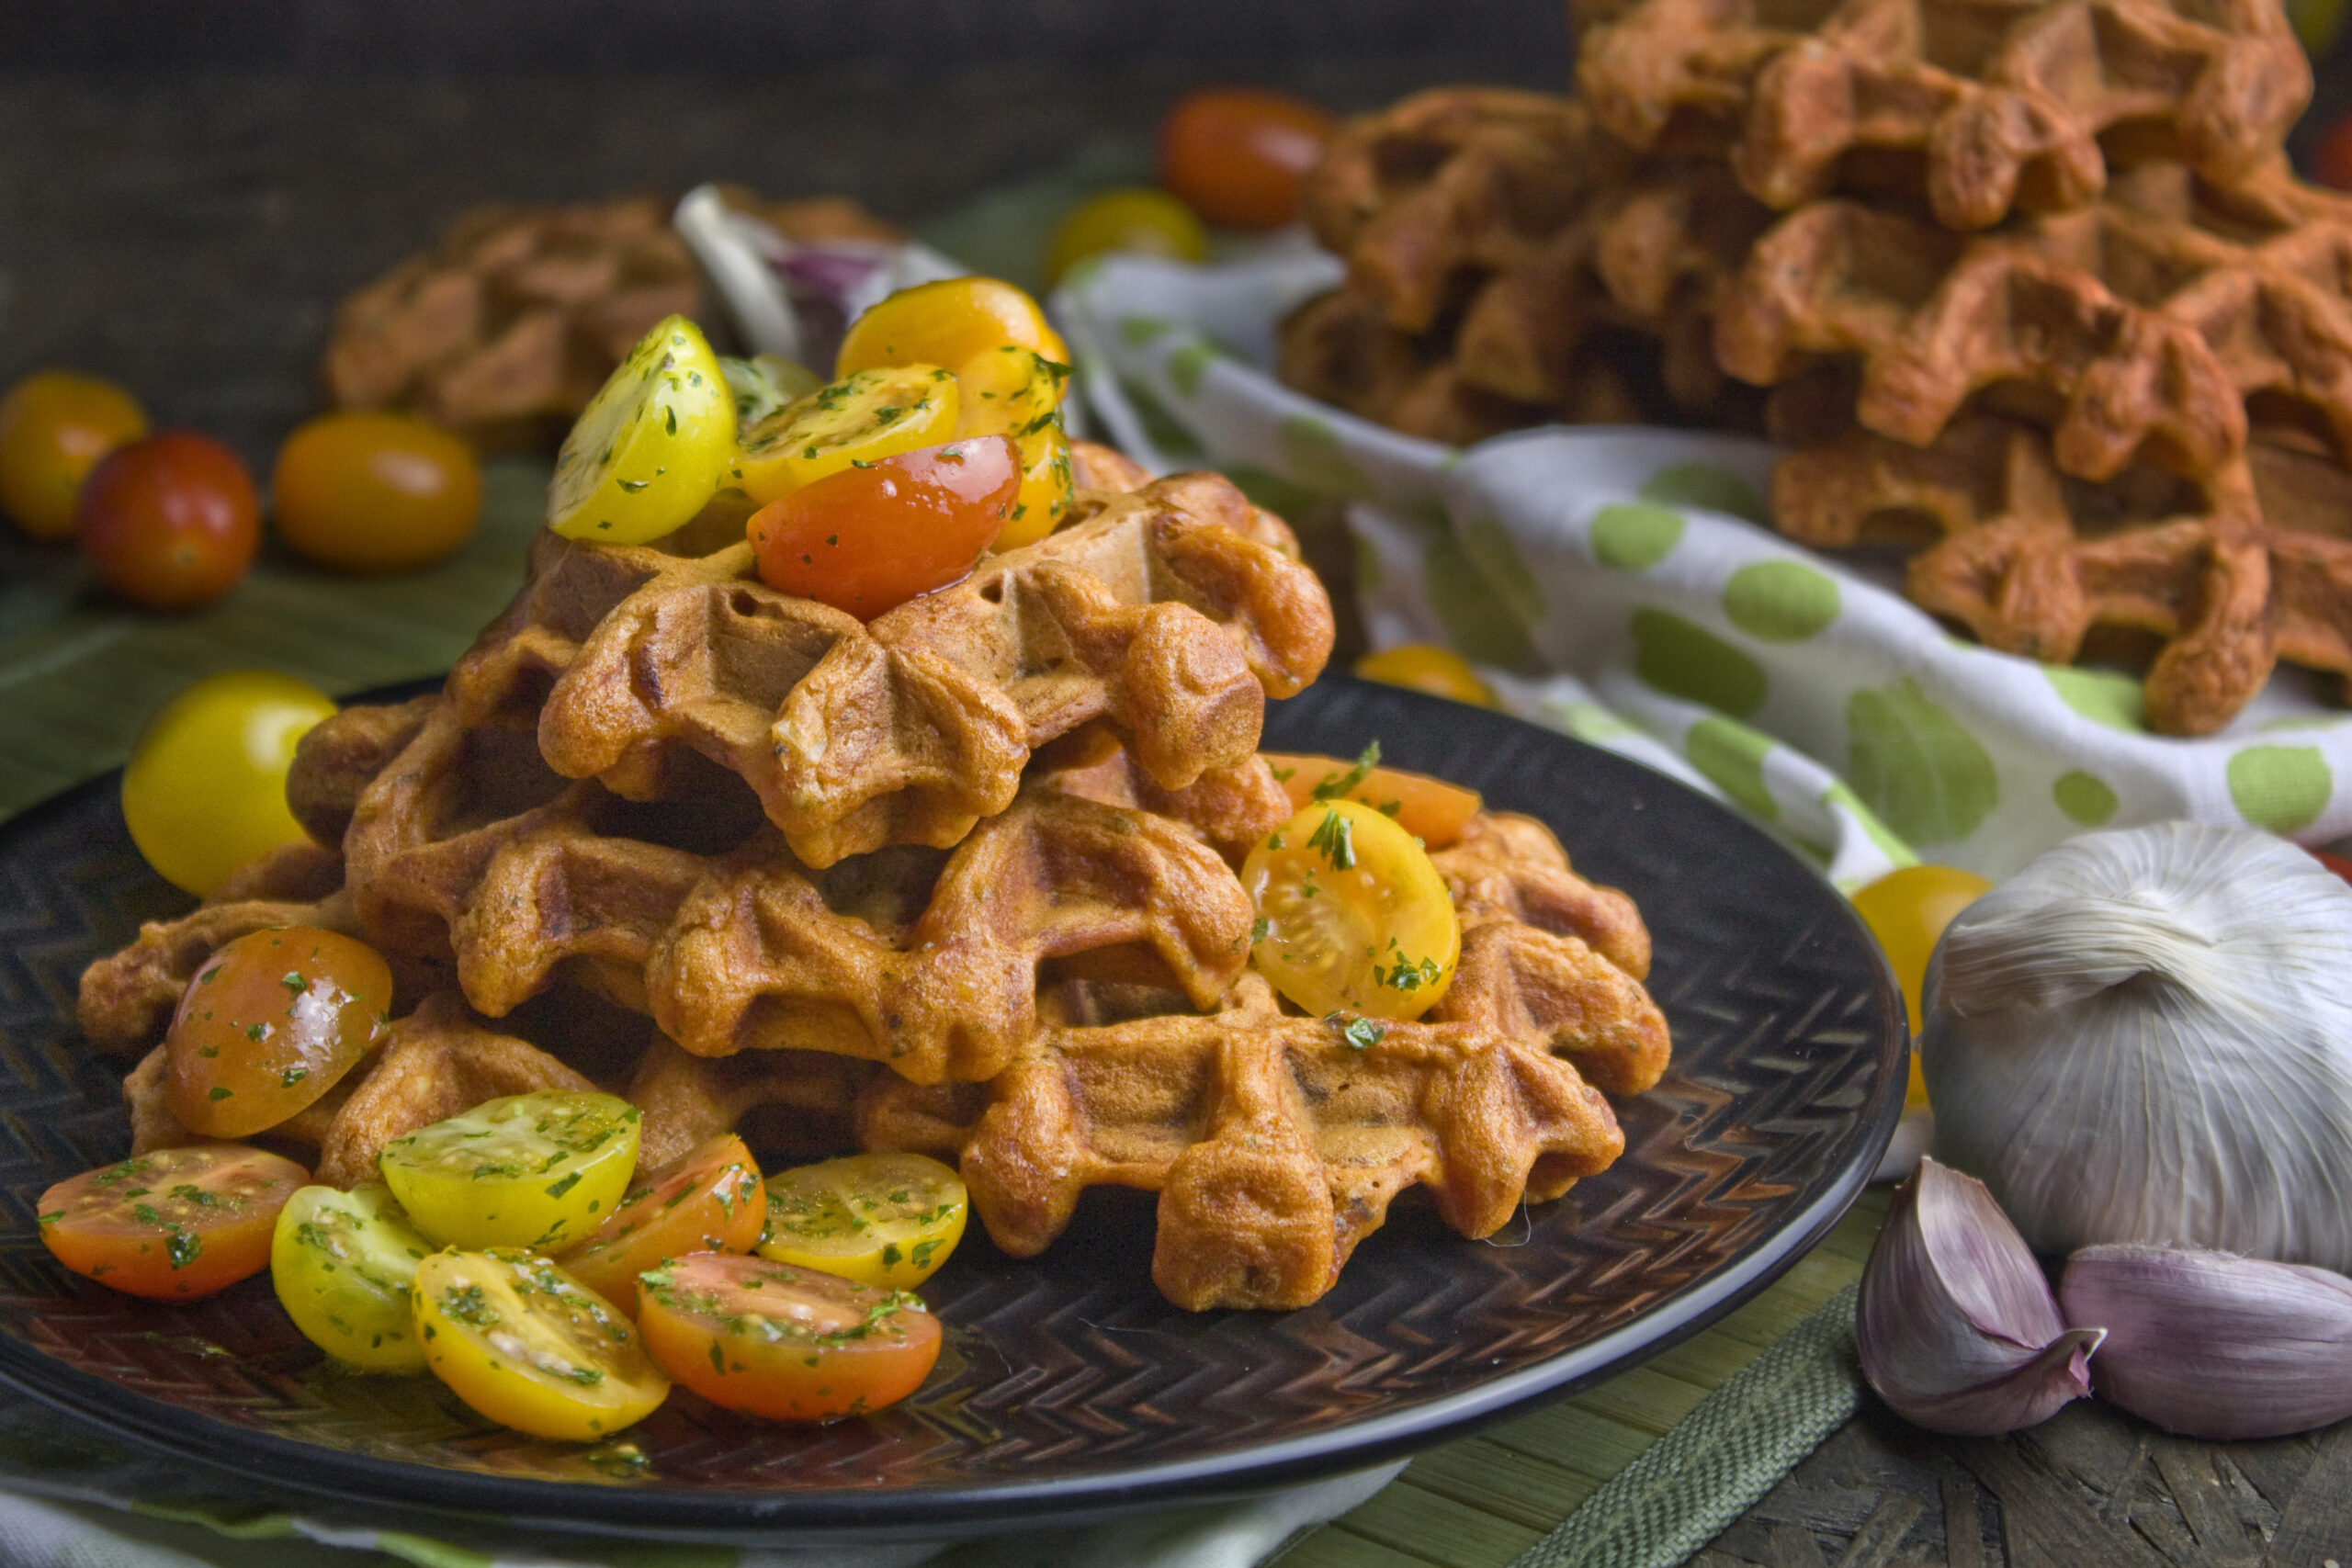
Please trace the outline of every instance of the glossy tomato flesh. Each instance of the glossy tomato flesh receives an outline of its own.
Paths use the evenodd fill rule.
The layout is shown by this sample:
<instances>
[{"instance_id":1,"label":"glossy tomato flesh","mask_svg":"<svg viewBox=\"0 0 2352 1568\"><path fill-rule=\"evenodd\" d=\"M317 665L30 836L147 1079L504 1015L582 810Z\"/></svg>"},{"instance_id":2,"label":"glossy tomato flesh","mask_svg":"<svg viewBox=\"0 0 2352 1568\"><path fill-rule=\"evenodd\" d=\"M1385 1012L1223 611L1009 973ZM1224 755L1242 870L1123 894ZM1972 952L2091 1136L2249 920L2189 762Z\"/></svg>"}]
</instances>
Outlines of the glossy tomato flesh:
<instances>
[{"instance_id":1,"label":"glossy tomato flesh","mask_svg":"<svg viewBox=\"0 0 2352 1568\"><path fill-rule=\"evenodd\" d=\"M960 439L830 475L761 509L748 524L762 581L783 592L821 602L865 619L966 577L1008 519L1023 481L1020 456L1011 438L995 435Z\"/></svg>"},{"instance_id":2,"label":"glossy tomato flesh","mask_svg":"<svg viewBox=\"0 0 2352 1568\"><path fill-rule=\"evenodd\" d=\"M1250 88L1218 88L1195 91L1179 101L1168 113L1159 131L1159 182L1213 225L1251 231L1279 228L1296 218L1301 181L1320 156L1333 129L1330 117L1316 106L1286 94Z\"/></svg>"},{"instance_id":3,"label":"glossy tomato flesh","mask_svg":"<svg viewBox=\"0 0 2352 1568\"><path fill-rule=\"evenodd\" d=\"M724 1407L780 1421L818 1421L869 1412L896 1402L918 1388L937 1359L942 1337L938 1323L910 1293L878 1291L813 1269L731 1255L703 1253L683 1258L643 1278L639 1325L648 1353L673 1379Z\"/></svg>"},{"instance_id":4,"label":"glossy tomato flesh","mask_svg":"<svg viewBox=\"0 0 2352 1568\"><path fill-rule=\"evenodd\" d=\"M467 443L446 431L405 416L379 412L338 412L320 416L299 427L279 448L271 489L277 531L296 552L317 563L345 571L366 573L414 570L442 558L458 548L473 533L481 509L480 467Z\"/></svg>"},{"instance_id":5,"label":"glossy tomato flesh","mask_svg":"<svg viewBox=\"0 0 2352 1568\"><path fill-rule=\"evenodd\" d=\"M107 585L125 599L147 608L175 610L201 606L228 592L246 573L259 543L259 512L254 489L243 463L221 444L193 433L167 430L119 447L96 465L84 483L77 504L75 530L81 549Z\"/></svg>"},{"instance_id":6,"label":"glossy tomato flesh","mask_svg":"<svg viewBox=\"0 0 2352 1568\"><path fill-rule=\"evenodd\" d=\"M1250 852L1240 875L1257 908L1251 961L1281 994L1311 1015L1360 1014L1374 1020L1410 1021L1440 1001L1452 982L1460 947L1459 921L1447 886L1414 837L1384 813L1351 799L1313 802Z\"/></svg>"},{"instance_id":7,"label":"glossy tomato flesh","mask_svg":"<svg viewBox=\"0 0 2352 1568\"><path fill-rule=\"evenodd\" d=\"M1317 800L1343 798L1370 806L1389 817L1430 849L1441 849L1457 842L1469 820L1482 807L1482 797L1476 792L1426 775L1376 765L1376 747L1353 763L1325 756L1265 753L1264 758L1299 811Z\"/></svg>"},{"instance_id":8,"label":"glossy tomato flesh","mask_svg":"<svg viewBox=\"0 0 2352 1568\"><path fill-rule=\"evenodd\" d=\"M307 1172L288 1159L241 1145L211 1144L155 1151L56 1184L42 1194L38 1211L43 1242L67 1268L115 1289L153 1299L179 1300L209 1295L268 1268L275 1221L288 1200L310 1179Z\"/></svg>"},{"instance_id":9,"label":"glossy tomato flesh","mask_svg":"<svg viewBox=\"0 0 2352 1568\"><path fill-rule=\"evenodd\" d=\"M763 1180L752 1153L740 1136L731 1134L710 1139L639 1181L585 1242L559 1257L562 1267L593 1290L628 1312L638 1306L639 1275L668 1259L700 1251L749 1253L760 1238L767 1212Z\"/></svg>"},{"instance_id":10,"label":"glossy tomato flesh","mask_svg":"<svg viewBox=\"0 0 2352 1568\"><path fill-rule=\"evenodd\" d=\"M312 926L254 931L223 945L199 968L182 996L166 1040L166 1092L173 1113L186 1127L207 1137L241 1138L274 1126L317 1100L379 1043L388 1027L393 984L386 961L374 949L353 938Z\"/></svg>"}]
</instances>

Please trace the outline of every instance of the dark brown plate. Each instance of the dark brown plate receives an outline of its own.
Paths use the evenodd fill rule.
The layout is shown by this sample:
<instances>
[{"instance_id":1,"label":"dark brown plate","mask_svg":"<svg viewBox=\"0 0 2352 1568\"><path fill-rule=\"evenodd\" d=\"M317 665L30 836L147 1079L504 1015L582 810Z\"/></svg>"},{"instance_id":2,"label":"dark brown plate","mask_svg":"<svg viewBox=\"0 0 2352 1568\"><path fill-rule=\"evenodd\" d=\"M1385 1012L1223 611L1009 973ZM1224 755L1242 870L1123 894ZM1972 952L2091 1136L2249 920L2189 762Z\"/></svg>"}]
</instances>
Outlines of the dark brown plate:
<instances>
[{"instance_id":1,"label":"dark brown plate","mask_svg":"<svg viewBox=\"0 0 2352 1568\"><path fill-rule=\"evenodd\" d=\"M557 1529L751 1539L764 1533L924 1537L1072 1521L1153 1505L1246 1494L1398 1456L1606 1377L1692 1334L1762 1288L1827 1230L1868 1179L1899 1114L1905 1082L1903 1006L1882 957L1843 899L1773 840L1710 800L1618 757L1497 714L1336 678L1270 714L1269 747L1350 754L1376 736L1392 761L1481 788L1491 804L1550 820L1585 874L1635 896L1655 935L1654 991L1672 1023L1675 1063L1658 1089L1618 1107L1629 1146L1616 1167L1482 1243L1460 1238L1408 1193L1322 1302L1289 1314L1179 1312L1149 1285L1150 1199L1114 1191L1091 1196L1072 1231L1042 1258L1017 1262L994 1250L978 1230L922 1292L950 1330L948 1353L919 1395L878 1416L807 1430L747 1423L682 1393L621 1441L590 1452L491 1428L432 1382L340 1375L300 1338L258 1279L209 1301L174 1308L124 1298L63 1271L39 1243L33 1206L46 1185L126 1152L119 1064L84 1052L72 1018L82 967L187 901L149 873L127 839L111 776L80 786L0 828L0 1378L32 1395L175 1455L318 1500L460 1510Z\"/></svg>"}]
</instances>

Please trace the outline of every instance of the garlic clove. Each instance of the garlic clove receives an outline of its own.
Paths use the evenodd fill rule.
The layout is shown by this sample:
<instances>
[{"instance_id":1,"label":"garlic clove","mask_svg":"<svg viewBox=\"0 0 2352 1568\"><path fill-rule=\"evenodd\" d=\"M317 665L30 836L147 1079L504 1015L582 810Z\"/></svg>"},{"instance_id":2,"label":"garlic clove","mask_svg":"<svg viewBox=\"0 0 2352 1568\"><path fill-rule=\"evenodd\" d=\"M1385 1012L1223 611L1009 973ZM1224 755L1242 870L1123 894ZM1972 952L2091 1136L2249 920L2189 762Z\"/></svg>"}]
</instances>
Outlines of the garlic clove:
<instances>
[{"instance_id":1,"label":"garlic clove","mask_svg":"<svg viewBox=\"0 0 2352 1568\"><path fill-rule=\"evenodd\" d=\"M2304 1431L2352 1416L2352 1280L2315 1268L2137 1243L2086 1247L2070 1257L2060 1288L2066 1317L2106 1324L2109 1332L2096 1366L2098 1393L2110 1402L2175 1432L2206 1440L2261 1438Z\"/></svg>"},{"instance_id":2,"label":"garlic clove","mask_svg":"<svg viewBox=\"0 0 2352 1568\"><path fill-rule=\"evenodd\" d=\"M2065 1404L2091 1392L2085 1365L2104 1337L2101 1328L2067 1328L2039 1265L1981 1182L1924 1157L1916 1175L1898 1190L1860 1284L1856 1333L1863 1371L1873 1389L1901 1416L1930 1430L1962 1435L1994 1435L2041 1423Z\"/></svg>"}]
</instances>

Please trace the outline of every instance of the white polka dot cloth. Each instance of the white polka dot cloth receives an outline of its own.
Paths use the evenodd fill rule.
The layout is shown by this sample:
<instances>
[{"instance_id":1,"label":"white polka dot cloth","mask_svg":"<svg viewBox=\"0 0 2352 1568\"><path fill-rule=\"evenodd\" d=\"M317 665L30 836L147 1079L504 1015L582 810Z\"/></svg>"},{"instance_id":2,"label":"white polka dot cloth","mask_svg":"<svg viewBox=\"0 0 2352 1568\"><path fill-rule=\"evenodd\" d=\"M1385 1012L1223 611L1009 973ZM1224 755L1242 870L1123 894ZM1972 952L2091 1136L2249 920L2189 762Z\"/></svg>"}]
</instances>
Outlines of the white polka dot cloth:
<instances>
[{"instance_id":1,"label":"white polka dot cloth","mask_svg":"<svg viewBox=\"0 0 2352 1568\"><path fill-rule=\"evenodd\" d=\"M1333 258L1290 244L1218 267L1114 257L1078 272L1055 300L1091 407L1116 443L1157 468L1216 466L1280 511L1318 495L1345 498L1358 546L1359 590L1374 644L1446 643L1483 667L1515 712L1657 766L1742 808L1809 852L1849 892L1916 856L2000 878L2075 831L2176 818L2257 825L2316 844L2352 831L2352 718L2316 679L2286 667L2222 734L2188 741L2145 730L2137 678L2097 668L2048 666L1959 640L1894 591L1898 562L1814 554L1760 525L1773 449L1743 438L1654 429L1545 428L1456 449L1400 436L1281 387L1269 373L1275 324L1291 306L1338 280Z\"/></svg>"}]
</instances>

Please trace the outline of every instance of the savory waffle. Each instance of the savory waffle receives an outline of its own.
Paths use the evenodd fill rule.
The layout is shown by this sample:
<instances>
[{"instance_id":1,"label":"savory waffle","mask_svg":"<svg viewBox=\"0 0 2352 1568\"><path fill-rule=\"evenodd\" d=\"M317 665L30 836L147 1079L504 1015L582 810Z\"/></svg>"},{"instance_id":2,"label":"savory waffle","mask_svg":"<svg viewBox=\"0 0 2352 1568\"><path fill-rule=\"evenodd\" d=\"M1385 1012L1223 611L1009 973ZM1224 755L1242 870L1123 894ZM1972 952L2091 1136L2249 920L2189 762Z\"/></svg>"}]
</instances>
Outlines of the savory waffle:
<instances>
[{"instance_id":1,"label":"savory waffle","mask_svg":"<svg viewBox=\"0 0 2352 1568\"><path fill-rule=\"evenodd\" d=\"M535 712L538 751L560 774L601 781L623 797L658 800L692 787L705 760L744 778L800 859L817 867L893 842L948 846L1011 802L1031 749L1097 717L1111 720L1159 783L1177 788L1253 750L1266 695L1290 695L1319 673L1334 634L1329 604L1283 525L1215 476L1190 474L1125 494L1082 496L1082 518L1032 546L990 558L964 583L917 598L869 623L768 588L750 576L749 547L736 542L707 555L582 545L545 536L535 545L532 581L452 672L448 690L469 725L516 723Z\"/></svg>"},{"instance_id":2,"label":"savory waffle","mask_svg":"<svg viewBox=\"0 0 2352 1568\"><path fill-rule=\"evenodd\" d=\"M1915 447L1863 432L1784 458L1774 475L1774 515L1783 532L1805 544L1832 547L1889 539L1928 546L1907 567L1906 592L1927 609L1966 625L1987 646L2046 660L2070 662L2096 630L2132 632L2161 642L2145 679L2146 720L2159 732L2194 736L2217 730L2258 691L2280 659L2352 682L2352 476L2329 458L2262 442L2197 483L2145 469L2098 486L2063 477L2043 433L2024 424L1983 416L1955 423L1931 447Z\"/></svg>"},{"instance_id":3,"label":"savory waffle","mask_svg":"<svg viewBox=\"0 0 2352 1568\"><path fill-rule=\"evenodd\" d=\"M2099 194L2109 163L2177 158L2215 182L2234 182L2274 153L2311 95L2311 68L2279 6L2268 0L2019 0L1987 6L1940 0L1820 0L1789 8L1744 0L1635 0L1596 17L1580 39L1577 80L1595 118L1637 149L1724 152L1745 188L1765 204L1784 210L1842 186L1871 195L1923 197L1944 227L1984 229L2018 209L2046 212L2081 205Z\"/></svg>"},{"instance_id":4,"label":"savory waffle","mask_svg":"<svg viewBox=\"0 0 2352 1568\"><path fill-rule=\"evenodd\" d=\"M1973 398L2052 425L2062 470L2104 479L2140 461L2193 476L2211 472L2235 457L2246 439L2248 403L2352 449L2352 200L2301 186L2280 167L2228 189L2201 182L2178 164L2136 167L2094 205L1969 237L1885 209L1839 199L1815 203L1789 216L1758 242L1716 316L1716 346L1725 370L1760 386L1783 380L1827 355L1860 362L1856 418L1867 428L1917 446L1928 444Z\"/></svg>"}]
</instances>

